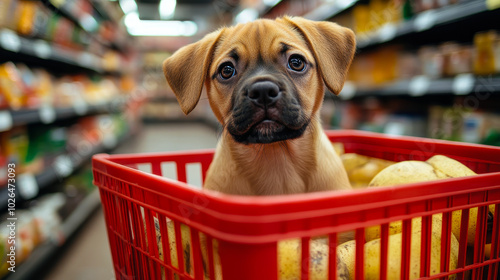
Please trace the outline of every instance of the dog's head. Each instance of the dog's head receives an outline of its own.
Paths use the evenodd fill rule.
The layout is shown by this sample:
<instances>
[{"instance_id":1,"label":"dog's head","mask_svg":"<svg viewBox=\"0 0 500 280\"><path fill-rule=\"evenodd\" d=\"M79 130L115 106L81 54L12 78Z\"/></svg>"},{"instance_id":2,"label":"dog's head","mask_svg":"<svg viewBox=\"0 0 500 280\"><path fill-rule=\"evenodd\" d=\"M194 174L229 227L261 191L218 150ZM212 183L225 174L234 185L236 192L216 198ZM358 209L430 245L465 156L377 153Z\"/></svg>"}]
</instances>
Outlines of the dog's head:
<instances>
[{"instance_id":1,"label":"dog's head","mask_svg":"<svg viewBox=\"0 0 500 280\"><path fill-rule=\"evenodd\" d=\"M208 35L198 42L181 48L163 63L163 70L168 82L175 94L183 111L187 114L192 111L198 102L205 84L210 105L215 115L235 141L246 144L257 143L270 143L300 137L317 114L323 100L325 83L331 92L338 94L342 89L355 49L355 37L351 30L330 22L315 22L300 18L290 18L286 17L275 20L260 20L219 30Z\"/></svg>"}]
</instances>

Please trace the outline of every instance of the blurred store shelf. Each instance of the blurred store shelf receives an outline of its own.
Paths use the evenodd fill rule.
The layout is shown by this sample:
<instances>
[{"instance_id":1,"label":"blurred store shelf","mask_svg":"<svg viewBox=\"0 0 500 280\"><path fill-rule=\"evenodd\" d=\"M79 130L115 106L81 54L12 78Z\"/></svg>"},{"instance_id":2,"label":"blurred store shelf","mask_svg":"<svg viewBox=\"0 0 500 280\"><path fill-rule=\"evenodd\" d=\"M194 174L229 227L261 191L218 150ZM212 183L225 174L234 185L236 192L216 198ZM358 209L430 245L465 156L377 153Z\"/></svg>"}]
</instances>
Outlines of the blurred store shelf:
<instances>
[{"instance_id":1,"label":"blurred store shelf","mask_svg":"<svg viewBox=\"0 0 500 280\"><path fill-rule=\"evenodd\" d=\"M35 279L39 273L48 263L83 224L100 205L99 191L96 189L88 195L80 202L76 208L62 224L59 232L53 234L54 238L49 239L40 245L33 251L28 259L17 267L15 273L11 273L3 279L8 280L20 280Z\"/></svg>"},{"instance_id":2,"label":"blurred store shelf","mask_svg":"<svg viewBox=\"0 0 500 280\"><path fill-rule=\"evenodd\" d=\"M23 174L18 174L15 186L16 197L18 203L28 200L36 198L43 190L50 187L54 184L62 181L72 175L75 171L79 169L86 163L90 161L92 155L112 150L130 136L123 136L119 138L115 135L106 135L102 143L83 153L74 152L70 153L63 153L56 157L51 165L38 174L25 173ZM0 186L0 201L7 201L9 196L9 189L5 186ZM0 212L7 210L7 204L2 203L0 206Z\"/></svg>"},{"instance_id":3,"label":"blurred store shelf","mask_svg":"<svg viewBox=\"0 0 500 280\"><path fill-rule=\"evenodd\" d=\"M491 11L485 0L476 0L468 2L461 3L430 10L419 13L413 18L409 20L396 23L388 23L376 30L364 36L358 36L357 43L358 49L361 49L371 47L388 42L400 37L414 34L429 30L439 26L456 23L457 21L464 20L472 16L479 16L484 13Z\"/></svg>"},{"instance_id":4,"label":"blurred store shelf","mask_svg":"<svg viewBox=\"0 0 500 280\"><path fill-rule=\"evenodd\" d=\"M452 78L437 79L435 80L422 76L415 77L410 80L398 81L378 87L370 88L357 88L352 82L346 82L340 97L344 99L349 99L354 97L371 96L394 96L398 95L415 97L419 96L436 94L453 95L466 95L474 93L489 93L494 94L500 92L500 77L478 77L471 74L463 74Z\"/></svg>"},{"instance_id":5,"label":"blurred store shelf","mask_svg":"<svg viewBox=\"0 0 500 280\"><path fill-rule=\"evenodd\" d=\"M49 106L43 106L39 108L33 109L7 110L0 110L0 132L9 130L14 127L24 125L41 123L44 124L48 124L67 119L76 117L80 117L102 113L118 113L125 107L126 101L125 99L118 99L111 102L103 103L101 104L91 105L84 103L80 103L76 104L72 107L62 108L56 108Z\"/></svg>"},{"instance_id":6,"label":"blurred store shelf","mask_svg":"<svg viewBox=\"0 0 500 280\"><path fill-rule=\"evenodd\" d=\"M0 57L2 52L8 54L10 60L37 59L39 63L45 66L53 67L52 63L54 62L59 63L82 70L91 71L97 73L104 73L101 58L91 53L84 51L78 51L63 47L53 43L38 39L30 39L22 37L10 30L6 29L0 29Z\"/></svg>"}]
</instances>

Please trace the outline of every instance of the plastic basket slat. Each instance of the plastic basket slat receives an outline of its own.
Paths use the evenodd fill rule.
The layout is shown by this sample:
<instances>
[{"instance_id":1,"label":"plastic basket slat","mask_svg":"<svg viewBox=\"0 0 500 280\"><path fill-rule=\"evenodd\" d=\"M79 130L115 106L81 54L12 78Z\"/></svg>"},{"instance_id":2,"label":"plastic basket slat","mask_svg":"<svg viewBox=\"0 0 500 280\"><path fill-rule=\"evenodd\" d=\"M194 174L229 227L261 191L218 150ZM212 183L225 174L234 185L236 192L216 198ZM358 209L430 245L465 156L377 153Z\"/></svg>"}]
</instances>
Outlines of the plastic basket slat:
<instances>
[{"instance_id":1,"label":"plastic basket slat","mask_svg":"<svg viewBox=\"0 0 500 280\"><path fill-rule=\"evenodd\" d=\"M174 228L176 245L176 251L178 263L178 268L179 272L181 275L185 273L185 267L184 256L183 251L184 253L183 246L183 242L181 232L181 226L179 222L175 220L174 224Z\"/></svg>"},{"instance_id":2,"label":"plastic basket slat","mask_svg":"<svg viewBox=\"0 0 500 280\"><path fill-rule=\"evenodd\" d=\"M412 232L412 219L406 219L402 221L402 236L401 259L401 279L408 280L410 275L410 256L411 252Z\"/></svg>"},{"instance_id":3,"label":"plastic basket slat","mask_svg":"<svg viewBox=\"0 0 500 280\"><path fill-rule=\"evenodd\" d=\"M431 245L432 237L431 239L432 231L432 223L433 221L432 216L423 216L422 218L421 233L422 231L421 240L421 246L420 273L420 277L426 277L430 276L431 252Z\"/></svg>"},{"instance_id":4,"label":"plastic basket slat","mask_svg":"<svg viewBox=\"0 0 500 280\"><path fill-rule=\"evenodd\" d=\"M468 231L469 217L469 208L465 208L467 209L459 210L461 213L460 236L459 243L459 253L458 257L457 268L464 268L466 264L467 242ZM465 275L464 272L460 272L457 276L457 279L460 280L464 279Z\"/></svg>"},{"instance_id":5,"label":"plastic basket slat","mask_svg":"<svg viewBox=\"0 0 500 280\"><path fill-rule=\"evenodd\" d=\"M475 238L474 249L474 264L481 264L484 260L484 251L486 232L483 227L486 227L487 217L487 206L478 207L478 213L477 218ZM479 266L473 270L473 278L479 279L483 279L484 266Z\"/></svg>"},{"instance_id":6,"label":"plastic basket slat","mask_svg":"<svg viewBox=\"0 0 500 280\"><path fill-rule=\"evenodd\" d=\"M338 244L337 237L337 233L333 233L328 235L328 250L329 248L328 257L328 270L329 268L328 275L328 280L336 280L337 278L337 249L336 249Z\"/></svg>"},{"instance_id":7,"label":"plastic basket slat","mask_svg":"<svg viewBox=\"0 0 500 280\"><path fill-rule=\"evenodd\" d=\"M309 280L310 262L310 240L312 240L308 237L301 238L301 280Z\"/></svg>"},{"instance_id":8,"label":"plastic basket slat","mask_svg":"<svg viewBox=\"0 0 500 280\"><path fill-rule=\"evenodd\" d=\"M209 273L209 279L216 279L215 276L214 254L213 245L213 240L211 236L206 235L206 242L207 250L208 264L207 268Z\"/></svg>"},{"instance_id":9,"label":"plastic basket slat","mask_svg":"<svg viewBox=\"0 0 500 280\"><path fill-rule=\"evenodd\" d=\"M441 237L441 248L440 271L443 272L449 272L450 266L449 267L450 262L451 242L451 223L452 221L451 216L451 212L445 212L442 214Z\"/></svg>"},{"instance_id":10,"label":"plastic basket slat","mask_svg":"<svg viewBox=\"0 0 500 280\"><path fill-rule=\"evenodd\" d=\"M356 280L360 280L364 279L364 253L365 233L365 229L363 228L359 228L355 230L356 249L355 250L355 263L356 267L354 276Z\"/></svg>"},{"instance_id":11,"label":"plastic basket slat","mask_svg":"<svg viewBox=\"0 0 500 280\"><path fill-rule=\"evenodd\" d=\"M495 210L492 231L492 237L491 248L490 259L495 259L500 258L500 204L495 204ZM500 263L498 262L489 266L489 275L488 280L498 279L500 272Z\"/></svg>"},{"instance_id":12,"label":"plastic basket slat","mask_svg":"<svg viewBox=\"0 0 500 280\"><path fill-rule=\"evenodd\" d=\"M389 239L389 225L386 223L380 225L380 234L381 238L380 247L381 245L380 252L381 250L380 259L380 279L382 280L386 280L387 278L388 253L389 247L388 249Z\"/></svg>"}]
</instances>

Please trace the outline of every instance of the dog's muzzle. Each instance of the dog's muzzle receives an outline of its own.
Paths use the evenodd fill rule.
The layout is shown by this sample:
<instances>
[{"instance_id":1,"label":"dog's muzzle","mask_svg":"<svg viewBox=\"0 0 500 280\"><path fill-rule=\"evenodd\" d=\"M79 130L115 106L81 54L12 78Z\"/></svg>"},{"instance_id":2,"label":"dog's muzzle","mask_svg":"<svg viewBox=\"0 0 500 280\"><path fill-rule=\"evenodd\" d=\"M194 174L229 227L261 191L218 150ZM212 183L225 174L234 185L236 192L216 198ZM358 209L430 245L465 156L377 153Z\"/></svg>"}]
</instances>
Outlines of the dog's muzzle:
<instances>
[{"instance_id":1,"label":"dog's muzzle","mask_svg":"<svg viewBox=\"0 0 500 280\"><path fill-rule=\"evenodd\" d=\"M293 139L301 136L305 130L308 124L308 120L304 115L294 86L288 86L284 83L277 82L272 80L265 79L251 82L237 91L237 98L233 99L232 119L227 126L229 132L238 143L249 144L259 143L264 144Z\"/></svg>"}]
</instances>

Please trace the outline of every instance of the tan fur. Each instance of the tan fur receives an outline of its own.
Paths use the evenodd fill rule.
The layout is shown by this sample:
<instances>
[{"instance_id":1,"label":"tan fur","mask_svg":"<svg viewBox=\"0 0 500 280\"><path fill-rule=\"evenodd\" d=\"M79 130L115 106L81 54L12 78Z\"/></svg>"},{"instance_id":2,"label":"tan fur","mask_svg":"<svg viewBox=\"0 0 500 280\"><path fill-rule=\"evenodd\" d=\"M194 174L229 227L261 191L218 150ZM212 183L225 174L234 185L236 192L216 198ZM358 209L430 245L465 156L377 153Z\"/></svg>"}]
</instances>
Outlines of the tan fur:
<instances>
[{"instance_id":1,"label":"tan fur","mask_svg":"<svg viewBox=\"0 0 500 280\"><path fill-rule=\"evenodd\" d=\"M324 96L325 84L329 90L337 95L341 90L355 50L355 40L352 31L330 22L315 22L299 18L284 18L273 20L258 20L254 22L221 29L208 35L198 42L182 48L164 62L164 73L183 110L187 114L196 106L204 83L206 89L210 105L216 117L224 127L231 122L231 95L236 87L234 83L219 83L213 76L222 63L230 61L236 65L237 72L242 74L248 69L255 69L255 65L261 61L271 62L279 68L287 64L287 60L280 54L281 42L293 47L288 51L301 54L314 65L302 78L294 80L299 93L303 112L310 122L303 135L298 138L269 144L252 144L246 145L235 141L225 128L218 145L215 157L208 172L204 188L229 194L246 195L273 195L332 190L350 189L348 178L341 162L324 133L319 118L319 110ZM240 57L237 64L228 54L236 49Z\"/></svg>"}]
</instances>

